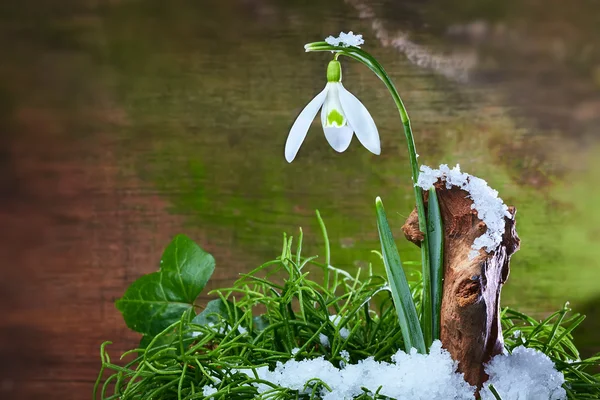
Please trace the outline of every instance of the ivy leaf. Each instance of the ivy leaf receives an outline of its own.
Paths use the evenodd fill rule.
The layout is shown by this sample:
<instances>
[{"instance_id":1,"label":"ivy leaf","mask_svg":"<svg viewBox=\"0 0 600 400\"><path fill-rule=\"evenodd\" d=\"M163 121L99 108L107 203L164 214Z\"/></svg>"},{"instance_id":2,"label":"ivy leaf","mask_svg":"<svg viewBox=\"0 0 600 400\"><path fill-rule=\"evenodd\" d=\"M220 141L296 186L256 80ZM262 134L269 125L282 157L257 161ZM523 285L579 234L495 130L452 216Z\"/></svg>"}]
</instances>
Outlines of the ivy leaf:
<instances>
[{"instance_id":1,"label":"ivy leaf","mask_svg":"<svg viewBox=\"0 0 600 400\"><path fill-rule=\"evenodd\" d=\"M234 307L231 302L225 302L220 299L216 299L208 302L205 309L200 313L193 318L191 322L198 325L207 325L211 323L215 324L220 322L221 319L230 320L230 311L229 307Z\"/></svg>"},{"instance_id":2,"label":"ivy leaf","mask_svg":"<svg viewBox=\"0 0 600 400\"><path fill-rule=\"evenodd\" d=\"M177 235L164 251L160 264L160 270L141 277L130 285L121 299L117 300L116 305L121 312L128 327L133 330L149 336L155 336L176 321L180 320L184 312L192 308L195 301L213 273L215 266L214 258L185 235Z\"/></svg>"}]
</instances>

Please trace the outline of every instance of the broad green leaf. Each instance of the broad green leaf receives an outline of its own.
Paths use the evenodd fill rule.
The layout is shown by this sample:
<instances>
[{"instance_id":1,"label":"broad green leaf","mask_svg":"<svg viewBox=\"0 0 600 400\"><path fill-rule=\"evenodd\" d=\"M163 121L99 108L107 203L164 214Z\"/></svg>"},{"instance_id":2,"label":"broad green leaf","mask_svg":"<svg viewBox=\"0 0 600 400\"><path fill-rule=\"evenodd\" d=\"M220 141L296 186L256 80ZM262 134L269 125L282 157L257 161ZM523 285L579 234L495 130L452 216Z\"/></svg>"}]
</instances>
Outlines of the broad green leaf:
<instances>
[{"instance_id":1,"label":"broad green leaf","mask_svg":"<svg viewBox=\"0 0 600 400\"><path fill-rule=\"evenodd\" d=\"M377 197L376 202L377 222L380 240L382 248L382 253L391 292L403 337L406 352L409 352L411 348L416 348L419 353L426 354L426 349L423 334L415 306L396 245L386 217L381 199Z\"/></svg>"},{"instance_id":2,"label":"broad green leaf","mask_svg":"<svg viewBox=\"0 0 600 400\"><path fill-rule=\"evenodd\" d=\"M432 331L434 340L440 339L441 323L441 308L443 284L443 224L438 199L436 193L435 188L429 189L427 226L429 254L431 273L432 319Z\"/></svg>"},{"instance_id":3,"label":"broad green leaf","mask_svg":"<svg viewBox=\"0 0 600 400\"><path fill-rule=\"evenodd\" d=\"M144 349L149 345L153 338L152 336L148 335L143 335L141 339L139 344L139 348Z\"/></svg>"},{"instance_id":4,"label":"broad green leaf","mask_svg":"<svg viewBox=\"0 0 600 400\"><path fill-rule=\"evenodd\" d=\"M205 286L213 272L215 267L215 262L213 257L202 249L185 235L177 235L165 250L161 259L160 270L141 277L130 285L123 297L116 302L116 306L122 313L127 326L131 329L146 335L155 336L171 324L180 319L183 313L193 307L194 302Z\"/></svg>"},{"instance_id":5,"label":"broad green leaf","mask_svg":"<svg viewBox=\"0 0 600 400\"><path fill-rule=\"evenodd\" d=\"M208 302L206 308L200 313L193 318L191 322L198 325L207 325L210 323L219 323L222 319L226 320L230 320L230 313L234 313L233 307L235 306L229 302L225 302L221 299L217 299Z\"/></svg>"}]
</instances>

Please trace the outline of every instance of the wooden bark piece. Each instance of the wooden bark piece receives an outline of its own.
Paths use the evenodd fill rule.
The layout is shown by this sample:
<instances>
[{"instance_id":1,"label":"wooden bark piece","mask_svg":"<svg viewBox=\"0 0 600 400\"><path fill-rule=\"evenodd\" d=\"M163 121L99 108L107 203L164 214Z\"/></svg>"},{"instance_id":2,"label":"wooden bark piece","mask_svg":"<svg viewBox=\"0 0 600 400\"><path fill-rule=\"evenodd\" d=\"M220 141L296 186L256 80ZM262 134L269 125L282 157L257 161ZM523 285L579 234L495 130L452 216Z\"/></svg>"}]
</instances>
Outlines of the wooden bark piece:
<instances>
[{"instance_id":1,"label":"wooden bark piece","mask_svg":"<svg viewBox=\"0 0 600 400\"><path fill-rule=\"evenodd\" d=\"M444 348L449 351L453 359L459 361L459 371L464 373L465 380L479 389L487 379L483 364L503 351L503 338L500 323L500 289L508 277L510 257L519 247L520 240L515 229L515 207L508 207L512 218L505 218L506 227L500 247L490 254L482 250L473 260L468 260L474 240L485 232L487 228L484 222L477 217L477 211L470 208L474 201L467 198L468 193L456 187L448 189L439 181L435 185L444 226L444 272L443 295L441 309L441 340ZM406 238L419 246L423 236L418 227L418 217L415 209L411 214L403 227Z\"/></svg>"}]
</instances>

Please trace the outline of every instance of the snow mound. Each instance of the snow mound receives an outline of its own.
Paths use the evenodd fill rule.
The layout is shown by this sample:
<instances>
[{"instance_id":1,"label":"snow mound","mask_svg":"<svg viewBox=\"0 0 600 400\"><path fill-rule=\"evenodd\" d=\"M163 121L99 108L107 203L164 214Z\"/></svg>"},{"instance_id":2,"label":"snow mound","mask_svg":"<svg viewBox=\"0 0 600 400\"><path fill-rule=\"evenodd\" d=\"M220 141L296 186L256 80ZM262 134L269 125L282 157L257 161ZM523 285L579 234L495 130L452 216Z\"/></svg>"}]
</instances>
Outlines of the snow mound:
<instances>
[{"instance_id":1,"label":"snow mound","mask_svg":"<svg viewBox=\"0 0 600 400\"><path fill-rule=\"evenodd\" d=\"M318 394L322 400L342 400L351 399L363 393L363 387L373 393L378 392L382 395L400 399L429 400L434 398L445 399L473 399L475 388L464 381L462 374L456 373L458 363L453 361L447 351L441 348L441 341L434 341L429 355L418 354L414 348L409 354L399 351L392 357L392 363L375 361L372 356L355 364L342 364L343 368L337 368L322 357L302 361L290 360L284 363L278 363L274 371L264 368L256 369L257 375L262 379L283 387L295 390L305 394L311 393L310 383L325 382L331 391L323 386ZM259 393L263 393L271 388L267 385L257 384ZM245 372L251 376L251 372Z\"/></svg>"},{"instance_id":2,"label":"snow mound","mask_svg":"<svg viewBox=\"0 0 600 400\"><path fill-rule=\"evenodd\" d=\"M563 374L555 369L554 365L550 358L540 351L519 346L509 355L499 355L495 357L486 365L485 370L489 377L481 392L482 400L491 400L496 399L489 389L489 384L493 385L503 400L517 399L536 400L562 400L567 398L565 389L561 387L565 381Z\"/></svg>"},{"instance_id":3,"label":"snow mound","mask_svg":"<svg viewBox=\"0 0 600 400\"><path fill-rule=\"evenodd\" d=\"M508 208L498 196L498 192L490 187L485 180L462 172L459 165L451 169L445 163L437 169L433 169L425 165L421 166L418 180L415 185L428 190L440 179L445 182L448 189L455 186L469 193L468 197L473 200L472 208L477 211L478 218L482 220L487 226L487 231L482 235L475 239L469 257L471 259L475 258L482 248L489 253L497 249L501 242L505 229L505 217L512 219L512 215L508 212Z\"/></svg>"},{"instance_id":4,"label":"snow mound","mask_svg":"<svg viewBox=\"0 0 600 400\"><path fill-rule=\"evenodd\" d=\"M458 364L442 346L440 340L435 340L428 355L418 354L414 348L408 354L400 350L392 357L391 363L375 361L372 356L355 364L348 364L349 354L346 350L339 353L344 360L338 368L322 357L297 361L292 359L284 363L278 362L273 372L266 366L249 369L232 369L232 372L241 372L252 378L257 378L283 388L295 390L302 394L314 395L316 399L329 400L349 400L364 394L363 387L372 394L376 392L394 399L427 400L436 399L454 400L474 399L475 387L468 384L464 379L463 374L457 372ZM504 400L566 400L566 392L562 387L565 381L563 374L556 370L551 360L544 353L521 346L514 349L512 353L495 356L484 368L490 378L480 392L482 400L496 400L489 388L492 383ZM272 394L273 386L262 383L253 383L259 394L264 394L268 398ZM205 393L212 394L215 389L210 386L204 388ZM314 387L319 391L313 394ZM324 383L327 387L317 383Z\"/></svg>"}]
</instances>

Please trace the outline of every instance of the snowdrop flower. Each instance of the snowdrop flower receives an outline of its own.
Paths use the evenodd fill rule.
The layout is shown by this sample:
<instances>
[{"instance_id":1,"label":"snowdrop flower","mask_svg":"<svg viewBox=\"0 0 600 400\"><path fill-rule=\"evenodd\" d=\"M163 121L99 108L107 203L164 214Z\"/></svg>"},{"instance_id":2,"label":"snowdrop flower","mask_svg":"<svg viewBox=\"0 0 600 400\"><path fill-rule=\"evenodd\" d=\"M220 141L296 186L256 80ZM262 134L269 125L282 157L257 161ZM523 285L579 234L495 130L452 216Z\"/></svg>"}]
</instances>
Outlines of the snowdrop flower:
<instances>
[{"instance_id":1,"label":"snowdrop flower","mask_svg":"<svg viewBox=\"0 0 600 400\"><path fill-rule=\"evenodd\" d=\"M321 121L326 139L336 152L343 152L349 147L354 133L365 148L376 155L380 155L380 144L379 135L373 119L365 107L357 98L344 88L341 82L342 76L341 66L338 60L332 60L329 64L327 70L327 83L323 91L316 95L301 112L291 128L285 147L285 157L288 162L292 162L307 134L310 126L320 108L321 110Z\"/></svg>"}]
</instances>

